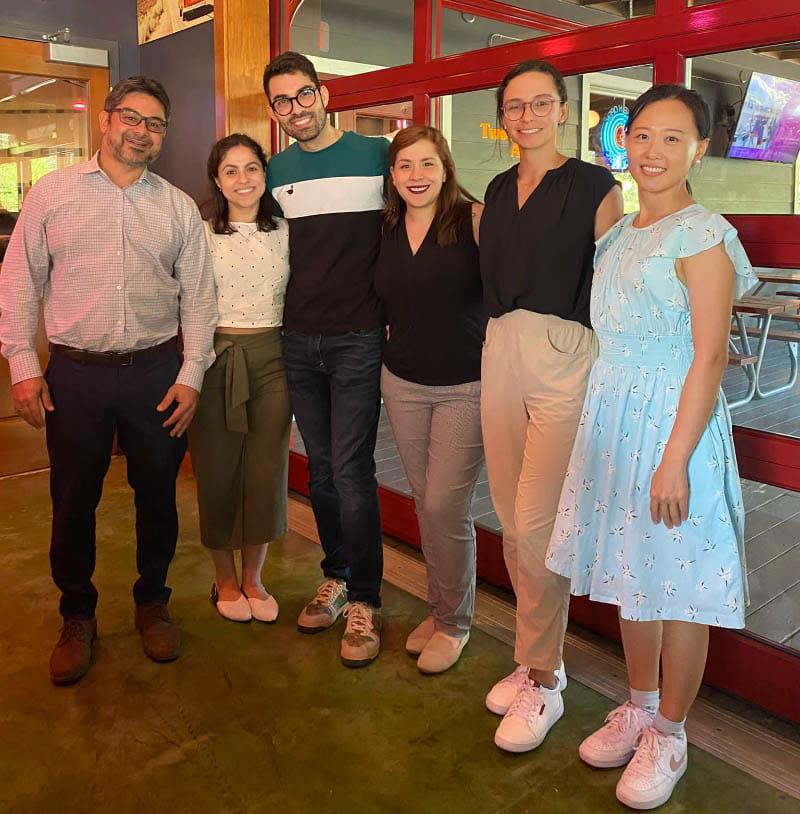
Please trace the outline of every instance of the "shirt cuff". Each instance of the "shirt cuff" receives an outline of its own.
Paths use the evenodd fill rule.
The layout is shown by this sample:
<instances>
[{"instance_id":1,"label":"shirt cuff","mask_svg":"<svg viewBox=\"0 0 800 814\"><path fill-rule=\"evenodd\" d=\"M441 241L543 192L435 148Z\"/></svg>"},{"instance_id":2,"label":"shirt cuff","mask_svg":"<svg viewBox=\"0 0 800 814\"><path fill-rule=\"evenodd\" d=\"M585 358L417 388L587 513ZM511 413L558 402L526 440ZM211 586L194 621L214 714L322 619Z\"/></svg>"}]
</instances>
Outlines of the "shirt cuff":
<instances>
[{"instance_id":1,"label":"shirt cuff","mask_svg":"<svg viewBox=\"0 0 800 814\"><path fill-rule=\"evenodd\" d=\"M18 352L8 360L12 385L27 379L37 378L42 376L41 366L36 351L32 349Z\"/></svg>"},{"instance_id":2,"label":"shirt cuff","mask_svg":"<svg viewBox=\"0 0 800 814\"><path fill-rule=\"evenodd\" d=\"M176 379L176 384L181 384L191 387L200 393L203 381L205 373L205 368L201 363L190 361L184 361Z\"/></svg>"}]
</instances>

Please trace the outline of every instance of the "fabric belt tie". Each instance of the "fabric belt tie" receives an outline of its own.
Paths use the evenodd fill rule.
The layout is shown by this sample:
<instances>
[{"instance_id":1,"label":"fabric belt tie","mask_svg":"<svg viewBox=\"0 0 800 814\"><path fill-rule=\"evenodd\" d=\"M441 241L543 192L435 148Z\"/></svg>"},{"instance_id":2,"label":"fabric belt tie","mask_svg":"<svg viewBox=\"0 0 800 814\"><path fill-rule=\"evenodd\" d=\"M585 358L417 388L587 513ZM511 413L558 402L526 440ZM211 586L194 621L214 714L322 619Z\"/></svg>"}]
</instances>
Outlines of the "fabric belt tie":
<instances>
[{"instance_id":1,"label":"fabric belt tie","mask_svg":"<svg viewBox=\"0 0 800 814\"><path fill-rule=\"evenodd\" d=\"M225 338L217 337L214 343L215 354L219 358L227 352L225 399L225 412L226 426L229 431L246 434L248 430L248 422L246 406L250 396L248 371L245 354L241 345Z\"/></svg>"}]
</instances>

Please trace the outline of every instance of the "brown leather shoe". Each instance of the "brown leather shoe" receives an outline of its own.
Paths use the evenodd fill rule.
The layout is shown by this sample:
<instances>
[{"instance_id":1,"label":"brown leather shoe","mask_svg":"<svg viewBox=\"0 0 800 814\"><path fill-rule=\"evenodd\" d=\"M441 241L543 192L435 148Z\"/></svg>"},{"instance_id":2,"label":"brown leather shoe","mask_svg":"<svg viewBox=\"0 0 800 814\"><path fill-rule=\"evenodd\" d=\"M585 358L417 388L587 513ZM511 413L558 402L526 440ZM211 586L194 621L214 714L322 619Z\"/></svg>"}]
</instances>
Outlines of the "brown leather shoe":
<instances>
[{"instance_id":1,"label":"brown leather shoe","mask_svg":"<svg viewBox=\"0 0 800 814\"><path fill-rule=\"evenodd\" d=\"M53 683L57 685L68 685L76 682L85 675L91 664L92 645L97 637L97 624L96 617L87 620L71 619L65 620L58 640L50 658L50 676Z\"/></svg>"},{"instance_id":2,"label":"brown leather shoe","mask_svg":"<svg viewBox=\"0 0 800 814\"><path fill-rule=\"evenodd\" d=\"M135 620L135 625L140 634L145 654L155 662L168 662L178 658L180 651L180 629L176 623L172 621L166 604L136 605Z\"/></svg>"}]
</instances>

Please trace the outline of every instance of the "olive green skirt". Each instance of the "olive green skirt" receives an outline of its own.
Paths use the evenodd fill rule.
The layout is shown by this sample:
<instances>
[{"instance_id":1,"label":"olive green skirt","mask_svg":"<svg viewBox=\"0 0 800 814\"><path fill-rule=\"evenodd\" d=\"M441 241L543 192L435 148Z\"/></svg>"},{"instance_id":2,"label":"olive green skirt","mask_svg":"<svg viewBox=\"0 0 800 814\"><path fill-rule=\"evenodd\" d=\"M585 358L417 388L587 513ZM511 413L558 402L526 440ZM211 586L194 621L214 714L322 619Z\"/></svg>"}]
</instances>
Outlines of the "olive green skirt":
<instances>
[{"instance_id":1,"label":"olive green skirt","mask_svg":"<svg viewBox=\"0 0 800 814\"><path fill-rule=\"evenodd\" d=\"M291 408L283 361L280 328L270 328L264 334L215 334L214 345L217 359L206 373L197 411L188 431L191 460L197 483L201 541L207 548L221 550L264 544L284 534L287 529L287 501L288 455L291 420Z\"/></svg>"}]
</instances>

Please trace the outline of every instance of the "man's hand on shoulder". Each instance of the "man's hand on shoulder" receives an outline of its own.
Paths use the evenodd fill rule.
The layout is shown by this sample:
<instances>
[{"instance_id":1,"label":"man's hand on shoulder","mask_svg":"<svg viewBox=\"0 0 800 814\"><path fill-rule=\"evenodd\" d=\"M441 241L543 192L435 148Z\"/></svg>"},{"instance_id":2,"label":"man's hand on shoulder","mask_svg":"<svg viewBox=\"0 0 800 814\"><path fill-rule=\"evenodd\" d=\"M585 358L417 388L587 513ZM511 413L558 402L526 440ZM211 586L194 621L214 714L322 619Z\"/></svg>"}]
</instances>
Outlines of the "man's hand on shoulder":
<instances>
[{"instance_id":1,"label":"man's hand on shoulder","mask_svg":"<svg viewBox=\"0 0 800 814\"><path fill-rule=\"evenodd\" d=\"M55 409L50 396L49 388L43 377L38 377L21 380L12 386L12 393L15 410L25 421L35 428L40 429L45 425L42 407L50 413Z\"/></svg>"},{"instance_id":2,"label":"man's hand on shoulder","mask_svg":"<svg viewBox=\"0 0 800 814\"><path fill-rule=\"evenodd\" d=\"M199 392L190 386L176 383L169 388L161 402L156 407L157 411L164 412L175 402L176 406L169 418L162 424L166 428L171 428L169 437L181 437L188 427L196 411L199 398Z\"/></svg>"}]
</instances>

